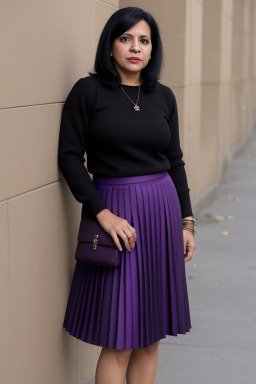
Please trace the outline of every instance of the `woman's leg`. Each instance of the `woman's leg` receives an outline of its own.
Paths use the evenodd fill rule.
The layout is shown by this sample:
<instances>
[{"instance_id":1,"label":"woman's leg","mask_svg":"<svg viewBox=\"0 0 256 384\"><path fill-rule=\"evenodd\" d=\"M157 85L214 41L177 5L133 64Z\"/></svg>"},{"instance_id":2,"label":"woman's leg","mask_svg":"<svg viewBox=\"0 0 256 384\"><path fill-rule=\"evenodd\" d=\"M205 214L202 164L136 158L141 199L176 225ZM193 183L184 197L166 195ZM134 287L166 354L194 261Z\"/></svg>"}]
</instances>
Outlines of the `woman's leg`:
<instances>
[{"instance_id":1,"label":"woman's leg","mask_svg":"<svg viewBox=\"0 0 256 384\"><path fill-rule=\"evenodd\" d=\"M96 369L95 380L95 384L125 384L125 379L127 368L131 354L133 350L132 349L122 350L110 349L106 348L102 348L101 354L100 354Z\"/></svg>"},{"instance_id":2,"label":"woman's leg","mask_svg":"<svg viewBox=\"0 0 256 384\"><path fill-rule=\"evenodd\" d=\"M126 381L127 379L127 384L154 384L155 376L157 367L158 357L158 352L160 340L159 340L148 347L136 349L133 350L130 358L127 370Z\"/></svg>"}]
</instances>

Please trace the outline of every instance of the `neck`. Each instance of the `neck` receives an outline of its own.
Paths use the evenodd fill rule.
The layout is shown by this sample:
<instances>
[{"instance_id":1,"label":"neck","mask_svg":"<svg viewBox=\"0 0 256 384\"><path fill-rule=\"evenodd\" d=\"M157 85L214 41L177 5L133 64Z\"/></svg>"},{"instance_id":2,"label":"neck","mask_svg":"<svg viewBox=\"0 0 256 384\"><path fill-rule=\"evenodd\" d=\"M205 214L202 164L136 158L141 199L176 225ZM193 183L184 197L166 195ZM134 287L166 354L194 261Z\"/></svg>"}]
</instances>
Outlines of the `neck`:
<instances>
[{"instance_id":1,"label":"neck","mask_svg":"<svg viewBox=\"0 0 256 384\"><path fill-rule=\"evenodd\" d=\"M138 86L142 84L140 81L141 80L133 81L129 81L126 79L121 79L121 84L126 85L134 86Z\"/></svg>"},{"instance_id":2,"label":"neck","mask_svg":"<svg viewBox=\"0 0 256 384\"><path fill-rule=\"evenodd\" d=\"M137 86L142 85L142 82L140 78L140 72L138 73L120 73L120 71L118 71L121 79L121 83L125 85Z\"/></svg>"}]
</instances>

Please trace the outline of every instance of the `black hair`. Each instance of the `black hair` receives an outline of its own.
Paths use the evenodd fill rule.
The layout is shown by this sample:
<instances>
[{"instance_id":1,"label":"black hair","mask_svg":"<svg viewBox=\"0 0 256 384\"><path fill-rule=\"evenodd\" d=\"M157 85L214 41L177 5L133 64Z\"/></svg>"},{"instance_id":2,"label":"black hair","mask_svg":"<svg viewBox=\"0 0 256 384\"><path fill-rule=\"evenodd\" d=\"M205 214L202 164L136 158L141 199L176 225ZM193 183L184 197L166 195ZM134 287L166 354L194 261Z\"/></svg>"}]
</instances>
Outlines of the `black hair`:
<instances>
[{"instance_id":1,"label":"black hair","mask_svg":"<svg viewBox=\"0 0 256 384\"><path fill-rule=\"evenodd\" d=\"M144 88L149 91L154 90L157 85L157 81L161 70L163 52L162 43L158 27L154 19L151 14L138 7L124 7L113 13L103 28L98 45L93 69L97 73L87 72L91 75L98 75L103 83L115 89L120 86L121 82L120 76L114 65L113 58L110 54L111 46L114 39L121 35L139 21L143 19L149 24L151 32L152 51L150 60L146 67L141 70L140 76L142 80Z\"/></svg>"}]
</instances>

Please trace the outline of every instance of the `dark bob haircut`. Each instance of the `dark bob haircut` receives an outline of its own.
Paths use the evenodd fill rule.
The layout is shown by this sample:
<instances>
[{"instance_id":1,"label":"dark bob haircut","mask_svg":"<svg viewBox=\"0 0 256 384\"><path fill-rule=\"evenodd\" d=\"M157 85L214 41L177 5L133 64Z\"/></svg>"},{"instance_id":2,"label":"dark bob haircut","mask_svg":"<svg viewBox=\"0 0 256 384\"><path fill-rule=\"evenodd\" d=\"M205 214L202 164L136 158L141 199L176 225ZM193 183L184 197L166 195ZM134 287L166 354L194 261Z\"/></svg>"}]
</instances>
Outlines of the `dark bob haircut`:
<instances>
[{"instance_id":1,"label":"dark bob haircut","mask_svg":"<svg viewBox=\"0 0 256 384\"><path fill-rule=\"evenodd\" d=\"M151 31L152 50L149 62L146 67L141 70L140 76L143 82L143 86L146 90L151 91L155 89L157 85L157 81L161 70L163 52L162 43L158 27L154 19L149 13L138 7L124 7L113 13L107 22L101 34L98 45L93 69L97 73L87 72L91 75L98 75L103 83L115 89L121 85L121 79L119 74L114 65L113 58L110 54L111 46L114 40L128 30L139 21L143 19L148 23Z\"/></svg>"}]
</instances>

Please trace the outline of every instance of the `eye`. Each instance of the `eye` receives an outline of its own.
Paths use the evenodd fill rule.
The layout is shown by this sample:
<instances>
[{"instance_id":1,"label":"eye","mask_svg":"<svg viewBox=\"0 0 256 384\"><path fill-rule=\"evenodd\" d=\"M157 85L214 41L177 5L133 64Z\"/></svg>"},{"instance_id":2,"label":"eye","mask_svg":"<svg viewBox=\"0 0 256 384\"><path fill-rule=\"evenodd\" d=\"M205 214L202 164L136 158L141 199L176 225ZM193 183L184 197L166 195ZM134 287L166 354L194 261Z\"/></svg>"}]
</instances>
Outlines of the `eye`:
<instances>
[{"instance_id":1,"label":"eye","mask_svg":"<svg viewBox=\"0 0 256 384\"><path fill-rule=\"evenodd\" d=\"M141 38L143 39L139 40L143 42L143 44L148 44L149 42L149 40L147 39ZM121 37L120 41L128 41L123 39L131 39L127 36L122 36L124 37Z\"/></svg>"},{"instance_id":2,"label":"eye","mask_svg":"<svg viewBox=\"0 0 256 384\"><path fill-rule=\"evenodd\" d=\"M128 36L124 36L119 40L122 41L123 39L127 39L125 38L129 39L129 37Z\"/></svg>"}]
</instances>

